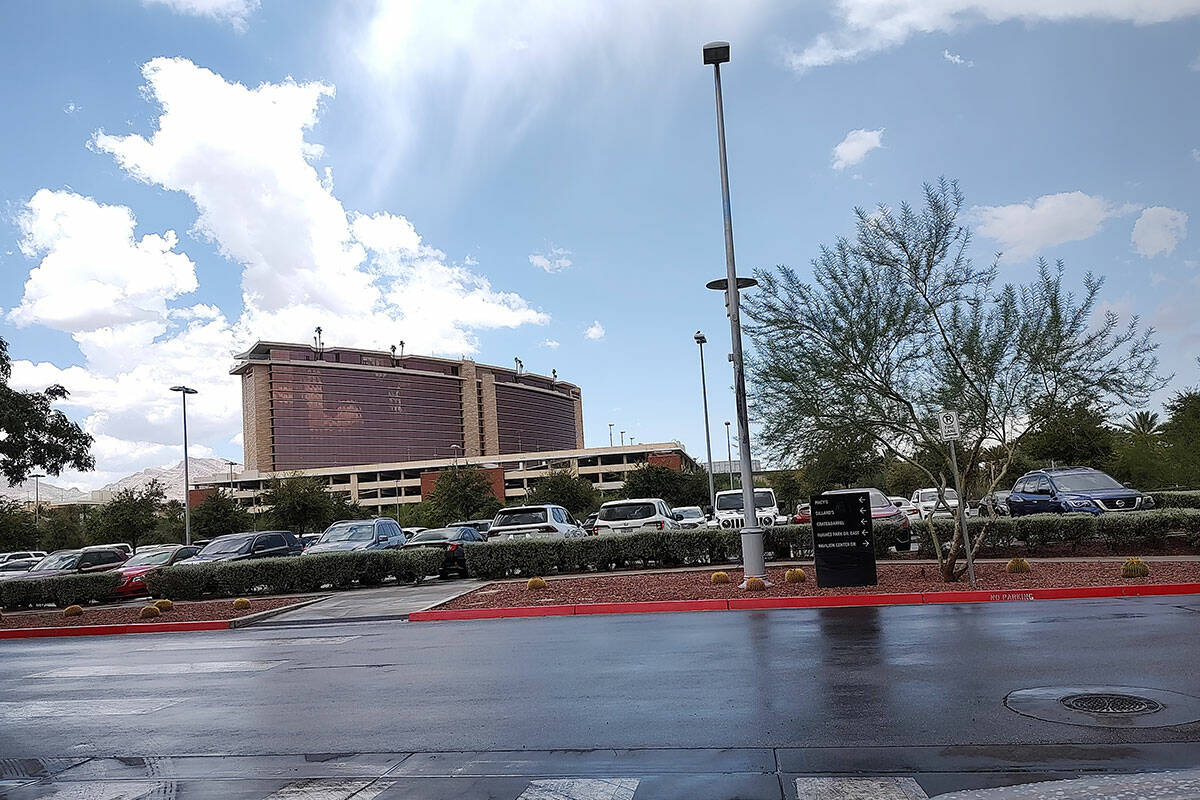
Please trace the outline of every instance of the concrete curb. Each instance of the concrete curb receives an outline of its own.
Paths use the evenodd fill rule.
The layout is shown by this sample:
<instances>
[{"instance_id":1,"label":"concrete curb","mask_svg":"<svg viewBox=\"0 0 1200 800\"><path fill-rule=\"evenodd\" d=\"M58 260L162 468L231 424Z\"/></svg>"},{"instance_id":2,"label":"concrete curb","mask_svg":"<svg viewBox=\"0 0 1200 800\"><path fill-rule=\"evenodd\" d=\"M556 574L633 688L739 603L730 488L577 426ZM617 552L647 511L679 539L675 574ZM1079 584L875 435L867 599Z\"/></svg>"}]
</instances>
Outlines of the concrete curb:
<instances>
[{"instance_id":1,"label":"concrete curb","mask_svg":"<svg viewBox=\"0 0 1200 800\"><path fill-rule=\"evenodd\" d=\"M510 607L486 609L451 609L420 611L409 613L409 622L416 622L600 614L683 612L685 611L779 609L997 602L1200 594L1200 583L1064 588L1039 588L1023 590L998 590L950 591L915 593L884 593L806 597L751 597L720 599L551 605L536 607Z\"/></svg>"},{"instance_id":2,"label":"concrete curb","mask_svg":"<svg viewBox=\"0 0 1200 800\"><path fill-rule=\"evenodd\" d=\"M229 628L237 628L249 626L283 613L299 609L327 599L331 596L325 595L306 600L290 605L258 612L229 620Z\"/></svg>"}]
</instances>

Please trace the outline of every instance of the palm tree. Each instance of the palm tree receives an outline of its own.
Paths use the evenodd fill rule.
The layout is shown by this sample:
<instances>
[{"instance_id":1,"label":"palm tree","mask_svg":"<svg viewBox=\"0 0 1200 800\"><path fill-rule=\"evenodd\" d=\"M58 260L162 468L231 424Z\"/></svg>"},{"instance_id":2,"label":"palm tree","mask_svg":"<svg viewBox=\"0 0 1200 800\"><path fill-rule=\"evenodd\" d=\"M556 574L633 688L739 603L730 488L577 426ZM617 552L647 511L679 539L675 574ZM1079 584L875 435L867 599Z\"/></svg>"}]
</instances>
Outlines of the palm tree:
<instances>
[{"instance_id":1,"label":"palm tree","mask_svg":"<svg viewBox=\"0 0 1200 800\"><path fill-rule=\"evenodd\" d=\"M1120 429L1132 435L1142 437L1155 437L1162 431L1158 413L1146 411L1138 411L1126 417L1126 422L1118 425Z\"/></svg>"}]
</instances>

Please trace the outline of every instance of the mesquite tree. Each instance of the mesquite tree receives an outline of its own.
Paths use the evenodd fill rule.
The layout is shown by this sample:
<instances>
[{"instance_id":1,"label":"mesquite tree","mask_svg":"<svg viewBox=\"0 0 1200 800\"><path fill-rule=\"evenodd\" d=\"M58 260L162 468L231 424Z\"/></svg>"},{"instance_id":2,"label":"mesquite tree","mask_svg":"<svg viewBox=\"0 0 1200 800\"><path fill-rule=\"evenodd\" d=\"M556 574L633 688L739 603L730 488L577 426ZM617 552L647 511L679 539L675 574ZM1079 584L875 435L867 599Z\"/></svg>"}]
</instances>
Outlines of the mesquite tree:
<instances>
[{"instance_id":1,"label":"mesquite tree","mask_svg":"<svg viewBox=\"0 0 1200 800\"><path fill-rule=\"evenodd\" d=\"M811 284L786 265L756 273L761 289L746 296L747 329L754 345L749 372L755 417L762 426L761 442L782 462L811 455L816 443L847 435L868 437L880 450L914 465L942 492L955 482L948 447L938 436L937 411L957 409L963 430L958 461L962 486L980 476L990 492L1004 480L1017 447L1027 434L1064 405L1086 399L1104 410L1142 405L1167 380L1158 376L1153 328L1140 330L1137 317L1123 325L1114 312L1095 314L1103 279L1086 273L1079 293L1063 288L1063 266L1039 262L1036 278L1026 284L998 283L996 265L977 269L968 255L970 231L958 221L964 199L956 183L943 180L924 188L924 207L856 209L856 235L822 247L813 263ZM952 582L963 574L961 526L946 549L932 533L943 577ZM986 476L978 475L984 450L991 454ZM986 532L972 543L976 552L986 539Z\"/></svg>"}]
</instances>

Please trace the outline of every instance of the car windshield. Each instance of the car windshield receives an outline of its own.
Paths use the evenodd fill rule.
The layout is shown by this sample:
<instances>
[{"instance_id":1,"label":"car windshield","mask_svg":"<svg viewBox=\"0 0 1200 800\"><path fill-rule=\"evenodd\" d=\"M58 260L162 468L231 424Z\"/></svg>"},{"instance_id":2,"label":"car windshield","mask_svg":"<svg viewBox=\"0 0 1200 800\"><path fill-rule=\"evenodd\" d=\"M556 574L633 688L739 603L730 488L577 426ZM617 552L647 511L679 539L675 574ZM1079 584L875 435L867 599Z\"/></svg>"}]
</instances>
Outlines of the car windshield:
<instances>
[{"instance_id":1,"label":"car windshield","mask_svg":"<svg viewBox=\"0 0 1200 800\"><path fill-rule=\"evenodd\" d=\"M409 539L410 543L431 542L437 542L449 540L458 534L458 528L446 528L442 529L433 529L422 532Z\"/></svg>"},{"instance_id":2,"label":"car windshield","mask_svg":"<svg viewBox=\"0 0 1200 800\"><path fill-rule=\"evenodd\" d=\"M685 519L699 519L704 517L700 509L692 507L683 507L685 508L675 509L676 513L680 514Z\"/></svg>"},{"instance_id":3,"label":"car windshield","mask_svg":"<svg viewBox=\"0 0 1200 800\"><path fill-rule=\"evenodd\" d=\"M743 509L743 496L741 492L734 494L721 495L717 497L717 510L738 510ZM754 500L755 508L768 508L774 505L775 501L772 491L755 491L754 496Z\"/></svg>"},{"instance_id":4,"label":"car windshield","mask_svg":"<svg viewBox=\"0 0 1200 800\"><path fill-rule=\"evenodd\" d=\"M225 540L220 540L214 541L208 545L201 551L201 555L219 555L239 553L249 548L252 539L239 537Z\"/></svg>"},{"instance_id":5,"label":"car windshield","mask_svg":"<svg viewBox=\"0 0 1200 800\"><path fill-rule=\"evenodd\" d=\"M655 514L654 504L649 503L622 503L601 508L597 519L608 521L625 521L649 518Z\"/></svg>"},{"instance_id":6,"label":"car windshield","mask_svg":"<svg viewBox=\"0 0 1200 800\"><path fill-rule=\"evenodd\" d=\"M920 495L919 502L928 503L936 502L938 499L938 492L935 490L921 490ZM944 493L946 501L953 501L957 502L958 498L955 489L946 489Z\"/></svg>"},{"instance_id":7,"label":"car windshield","mask_svg":"<svg viewBox=\"0 0 1200 800\"><path fill-rule=\"evenodd\" d=\"M35 566L35 570L41 570L70 569L75 567L79 559L81 554L76 552L69 552L67 553L53 554L48 556Z\"/></svg>"},{"instance_id":8,"label":"car windshield","mask_svg":"<svg viewBox=\"0 0 1200 800\"><path fill-rule=\"evenodd\" d=\"M347 523L331 526L322 536L319 543L325 543L349 541L371 541L374 537L374 523Z\"/></svg>"},{"instance_id":9,"label":"car windshield","mask_svg":"<svg viewBox=\"0 0 1200 800\"><path fill-rule=\"evenodd\" d=\"M150 566L157 566L164 565L168 563L174 551L167 548L166 550L156 551L138 554L127 560L123 565L127 567Z\"/></svg>"},{"instance_id":10,"label":"car windshield","mask_svg":"<svg viewBox=\"0 0 1200 800\"><path fill-rule=\"evenodd\" d=\"M533 525L547 522L547 512L543 507L536 509L515 509L498 513L492 527L523 525Z\"/></svg>"},{"instance_id":11,"label":"car windshield","mask_svg":"<svg viewBox=\"0 0 1200 800\"><path fill-rule=\"evenodd\" d=\"M1078 492L1115 489L1121 489L1126 488L1107 474L1100 472L1088 472L1059 475L1054 475L1053 480L1059 491L1068 492Z\"/></svg>"},{"instance_id":12,"label":"car windshield","mask_svg":"<svg viewBox=\"0 0 1200 800\"><path fill-rule=\"evenodd\" d=\"M37 562L21 559L17 559L0 564L0 571L28 571Z\"/></svg>"}]
</instances>

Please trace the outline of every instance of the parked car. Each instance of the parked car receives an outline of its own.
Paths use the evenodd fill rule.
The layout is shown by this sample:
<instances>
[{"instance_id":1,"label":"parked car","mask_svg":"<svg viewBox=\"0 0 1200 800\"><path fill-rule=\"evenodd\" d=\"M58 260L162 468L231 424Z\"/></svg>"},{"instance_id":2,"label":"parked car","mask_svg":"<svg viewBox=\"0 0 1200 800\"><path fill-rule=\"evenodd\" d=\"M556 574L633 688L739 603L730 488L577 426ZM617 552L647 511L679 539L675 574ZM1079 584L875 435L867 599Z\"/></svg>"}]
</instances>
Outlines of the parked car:
<instances>
[{"instance_id":1,"label":"parked car","mask_svg":"<svg viewBox=\"0 0 1200 800\"><path fill-rule=\"evenodd\" d=\"M14 559L0 562L0 574L5 574L12 573L14 574L27 572L42 559L37 558L31 559Z\"/></svg>"},{"instance_id":2,"label":"parked car","mask_svg":"<svg viewBox=\"0 0 1200 800\"><path fill-rule=\"evenodd\" d=\"M979 502L980 513L989 516L1008 516L1010 513L1007 502L1011 493L1007 491L998 491L984 495Z\"/></svg>"},{"instance_id":3,"label":"parked car","mask_svg":"<svg viewBox=\"0 0 1200 800\"><path fill-rule=\"evenodd\" d=\"M796 512L792 518L792 524L807 524L811 523L811 507L809 503L799 503L796 508Z\"/></svg>"},{"instance_id":4,"label":"parked car","mask_svg":"<svg viewBox=\"0 0 1200 800\"><path fill-rule=\"evenodd\" d=\"M151 548L138 548L138 553L123 563L118 570L123 582L113 592L118 596L133 596L147 593L145 582L147 575L160 567L172 565L196 555L202 549L194 545L168 545Z\"/></svg>"},{"instance_id":5,"label":"parked car","mask_svg":"<svg viewBox=\"0 0 1200 800\"><path fill-rule=\"evenodd\" d=\"M598 517L598 512L593 512L587 516L581 524L581 525L586 535L596 535L596 524Z\"/></svg>"},{"instance_id":6,"label":"parked car","mask_svg":"<svg viewBox=\"0 0 1200 800\"><path fill-rule=\"evenodd\" d=\"M397 522L389 518L339 521L330 525L317 542L304 549L303 554L307 555L329 552L339 552L361 550L398 549L405 544L406 538Z\"/></svg>"},{"instance_id":7,"label":"parked car","mask_svg":"<svg viewBox=\"0 0 1200 800\"><path fill-rule=\"evenodd\" d=\"M230 534L215 538L195 555L178 563L183 564L193 564L297 555L303 551L303 547L298 538L289 531L262 531Z\"/></svg>"},{"instance_id":8,"label":"parked car","mask_svg":"<svg viewBox=\"0 0 1200 800\"><path fill-rule=\"evenodd\" d=\"M465 556L465 546L470 543L479 543L486 542L487 538L474 528L465 526L423 530L403 546L407 548L433 548L445 550L445 557L439 574L444 577L452 571L456 571L465 578L468 574Z\"/></svg>"},{"instance_id":9,"label":"parked car","mask_svg":"<svg viewBox=\"0 0 1200 800\"><path fill-rule=\"evenodd\" d=\"M1013 516L1041 513L1085 512L1095 514L1150 509L1155 505L1153 497L1123 485L1105 473L1091 468L1061 468L1037 470L1027 473L1017 480L1007 500L1009 510Z\"/></svg>"},{"instance_id":10,"label":"parked car","mask_svg":"<svg viewBox=\"0 0 1200 800\"><path fill-rule=\"evenodd\" d=\"M127 557L132 557L134 554L134 550L133 546L127 543L109 543L96 546L103 547L115 548L123 551Z\"/></svg>"},{"instance_id":11,"label":"parked car","mask_svg":"<svg viewBox=\"0 0 1200 800\"><path fill-rule=\"evenodd\" d=\"M420 527L402 527L402 531L407 541L417 534L426 530L428 528Z\"/></svg>"},{"instance_id":12,"label":"parked car","mask_svg":"<svg viewBox=\"0 0 1200 800\"><path fill-rule=\"evenodd\" d=\"M933 516L942 517L952 517L956 514L959 503L958 495L954 489L948 488L944 490L944 499L939 499L938 488L923 488L914 491L910 501L919 508L923 519L928 519Z\"/></svg>"},{"instance_id":13,"label":"parked car","mask_svg":"<svg viewBox=\"0 0 1200 800\"><path fill-rule=\"evenodd\" d=\"M865 492L869 493L872 523L889 523L896 524L899 528L894 545L897 550L911 550L911 528L908 515L904 510L898 507L879 489L867 487L863 488L837 489L825 492L823 496Z\"/></svg>"},{"instance_id":14,"label":"parked car","mask_svg":"<svg viewBox=\"0 0 1200 800\"><path fill-rule=\"evenodd\" d=\"M663 500L656 498L642 498L606 502L599 508L596 526L596 534L617 533L625 533L648 529L659 530L680 529L681 525L671 508Z\"/></svg>"},{"instance_id":15,"label":"parked car","mask_svg":"<svg viewBox=\"0 0 1200 800\"><path fill-rule=\"evenodd\" d=\"M889 496L888 499L898 508L905 512L910 522L915 519L919 519L922 515L920 508L910 500L903 497L895 496Z\"/></svg>"},{"instance_id":16,"label":"parked car","mask_svg":"<svg viewBox=\"0 0 1200 800\"><path fill-rule=\"evenodd\" d=\"M126 561L126 555L123 550L105 546L96 546L79 549L55 551L39 561L26 572L0 573L0 579L21 578L40 578L61 575L98 572L116 569Z\"/></svg>"},{"instance_id":17,"label":"parked car","mask_svg":"<svg viewBox=\"0 0 1200 800\"><path fill-rule=\"evenodd\" d=\"M305 550L320 540L322 534L305 534L298 537L300 539L302 546Z\"/></svg>"},{"instance_id":18,"label":"parked car","mask_svg":"<svg viewBox=\"0 0 1200 800\"><path fill-rule=\"evenodd\" d=\"M46 557L47 553L43 551L12 551L14 552L0 553L0 564L16 560L26 560L35 559L39 560Z\"/></svg>"},{"instance_id":19,"label":"parked car","mask_svg":"<svg viewBox=\"0 0 1200 800\"><path fill-rule=\"evenodd\" d=\"M743 493L740 488L716 493L715 518L721 528L734 529L744 527L744 512ZM774 526L780 520L777 501L773 490L769 488L754 488L755 513L759 526L764 527Z\"/></svg>"},{"instance_id":20,"label":"parked car","mask_svg":"<svg viewBox=\"0 0 1200 800\"><path fill-rule=\"evenodd\" d=\"M492 519L478 519L451 523L446 527L471 527L487 538L490 527L492 523Z\"/></svg>"},{"instance_id":21,"label":"parked car","mask_svg":"<svg viewBox=\"0 0 1200 800\"><path fill-rule=\"evenodd\" d=\"M698 506L686 506L682 507L675 507L673 510L682 529L693 529L705 527L707 523L707 518L702 509Z\"/></svg>"},{"instance_id":22,"label":"parked car","mask_svg":"<svg viewBox=\"0 0 1200 800\"><path fill-rule=\"evenodd\" d=\"M503 509L496 514L489 532L489 539L507 540L529 538L576 538L584 535L583 529L566 509L557 505L547 504L543 505L523 506Z\"/></svg>"}]
</instances>

